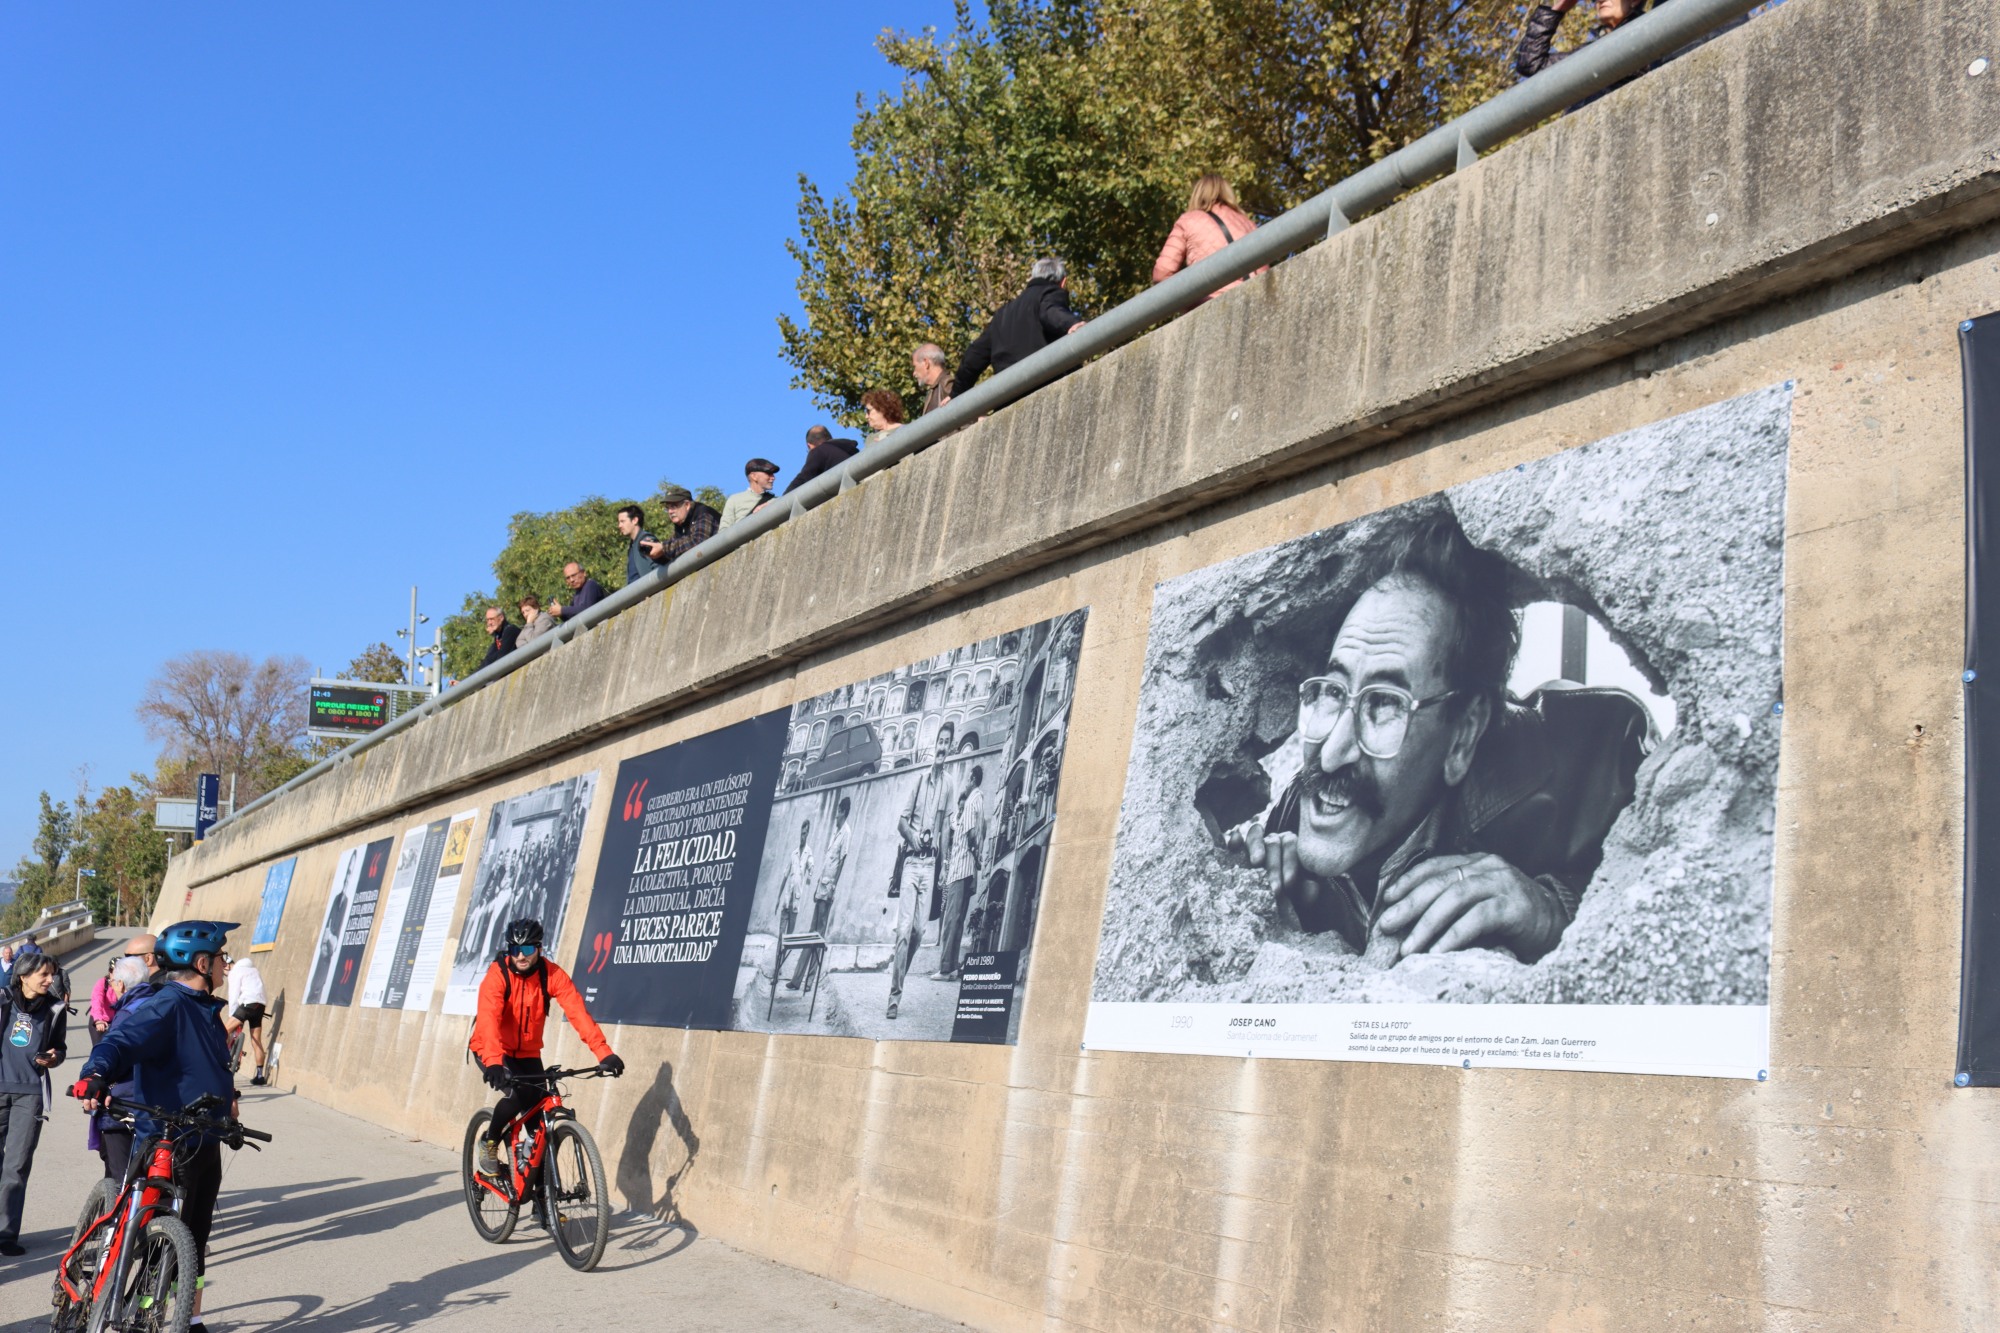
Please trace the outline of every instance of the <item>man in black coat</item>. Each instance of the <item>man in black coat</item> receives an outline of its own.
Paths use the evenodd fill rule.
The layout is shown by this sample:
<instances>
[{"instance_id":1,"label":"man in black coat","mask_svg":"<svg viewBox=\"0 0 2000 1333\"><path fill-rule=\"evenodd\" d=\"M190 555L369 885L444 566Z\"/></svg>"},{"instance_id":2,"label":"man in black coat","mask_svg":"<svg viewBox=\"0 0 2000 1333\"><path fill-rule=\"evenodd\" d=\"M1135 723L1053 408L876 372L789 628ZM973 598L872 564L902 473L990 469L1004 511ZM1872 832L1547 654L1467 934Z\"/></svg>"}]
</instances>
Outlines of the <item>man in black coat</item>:
<instances>
[{"instance_id":1,"label":"man in black coat","mask_svg":"<svg viewBox=\"0 0 2000 1333\"><path fill-rule=\"evenodd\" d=\"M482 668L496 662L515 649L520 628L506 620L504 613L498 605L487 607L485 614L485 627L492 640L490 647L480 664Z\"/></svg>"},{"instance_id":2,"label":"man in black coat","mask_svg":"<svg viewBox=\"0 0 2000 1333\"><path fill-rule=\"evenodd\" d=\"M952 397L958 397L968 391L989 365L997 375L1059 338L1082 327L1085 321L1069 306L1064 263L1060 258L1046 258L1035 261L1025 292L1002 306L964 355L953 380Z\"/></svg>"},{"instance_id":3,"label":"man in black coat","mask_svg":"<svg viewBox=\"0 0 2000 1333\"><path fill-rule=\"evenodd\" d=\"M788 494L810 480L838 466L859 452L860 445L852 439L835 439L825 425L815 425L806 432L808 452L805 462L784 493Z\"/></svg>"}]
</instances>

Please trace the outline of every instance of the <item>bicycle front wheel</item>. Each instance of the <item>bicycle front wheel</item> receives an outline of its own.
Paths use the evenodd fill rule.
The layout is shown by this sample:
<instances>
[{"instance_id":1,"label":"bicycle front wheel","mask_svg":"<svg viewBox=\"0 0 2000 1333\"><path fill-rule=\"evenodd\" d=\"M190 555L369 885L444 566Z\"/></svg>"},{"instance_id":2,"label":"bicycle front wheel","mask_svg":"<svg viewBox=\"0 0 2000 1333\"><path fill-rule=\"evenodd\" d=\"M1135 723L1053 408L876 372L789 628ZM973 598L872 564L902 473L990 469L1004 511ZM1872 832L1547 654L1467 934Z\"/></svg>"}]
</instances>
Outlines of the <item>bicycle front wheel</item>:
<instances>
[{"instance_id":1,"label":"bicycle front wheel","mask_svg":"<svg viewBox=\"0 0 2000 1333\"><path fill-rule=\"evenodd\" d=\"M543 1191L549 1229L565 1262L578 1271L589 1271L599 1263L609 1238L611 1208L599 1150L589 1132L573 1121L561 1121L552 1126L545 1149Z\"/></svg>"},{"instance_id":2,"label":"bicycle front wheel","mask_svg":"<svg viewBox=\"0 0 2000 1333\"><path fill-rule=\"evenodd\" d=\"M189 1229L175 1216L159 1216L148 1223L132 1265L127 1285L120 1301L123 1319L114 1326L140 1333L187 1333L193 1316L197 1293L198 1259L196 1244Z\"/></svg>"},{"instance_id":3,"label":"bicycle front wheel","mask_svg":"<svg viewBox=\"0 0 2000 1333\"><path fill-rule=\"evenodd\" d=\"M90 1293L110 1230L108 1226L100 1236L74 1255L62 1269L54 1285L51 1333L80 1333L88 1327L92 1305ZM90 1227L114 1205L118 1197L118 1185L106 1178L94 1183L65 1250L73 1249ZM69 1297L61 1279L65 1276L84 1296L77 1301Z\"/></svg>"},{"instance_id":4,"label":"bicycle front wheel","mask_svg":"<svg viewBox=\"0 0 2000 1333\"><path fill-rule=\"evenodd\" d=\"M482 1239L495 1244L505 1242L514 1231L518 1218L518 1205L512 1205L481 1183L477 1166L478 1146L492 1117L491 1108L482 1108L473 1115L467 1126L462 1151L462 1184L464 1199L474 1227ZM502 1160L504 1165L506 1154L503 1147Z\"/></svg>"}]
</instances>

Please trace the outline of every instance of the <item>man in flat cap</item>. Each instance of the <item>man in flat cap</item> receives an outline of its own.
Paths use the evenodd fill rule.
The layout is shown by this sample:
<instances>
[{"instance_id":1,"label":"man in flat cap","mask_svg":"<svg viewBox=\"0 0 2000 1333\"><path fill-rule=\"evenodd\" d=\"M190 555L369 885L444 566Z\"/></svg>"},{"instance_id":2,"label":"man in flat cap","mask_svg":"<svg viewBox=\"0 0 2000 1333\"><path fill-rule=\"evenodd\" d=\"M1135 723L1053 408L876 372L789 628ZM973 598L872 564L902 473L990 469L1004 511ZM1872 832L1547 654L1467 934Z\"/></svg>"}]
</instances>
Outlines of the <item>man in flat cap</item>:
<instances>
[{"instance_id":1,"label":"man in flat cap","mask_svg":"<svg viewBox=\"0 0 2000 1333\"><path fill-rule=\"evenodd\" d=\"M657 564L665 565L694 548L719 531L720 516L713 508L694 499L693 494L684 487L673 485L663 490L662 497L668 518L672 525L672 535L663 541L655 541L644 553Z\"/></svg>"},{"instance_id":2,"label":"man in flat cap","mask_svg":"<svg viewBox=\"0 0 2000 1333\"><path fill-rule=\"evenodd\" d=\"M719 526L724 529L755 512L770 500L776 474L781 470L778 465L765 458L753 458L744 465L748 484L746 489L729 496L721 513Z\"/></svg>"}]
</instances>

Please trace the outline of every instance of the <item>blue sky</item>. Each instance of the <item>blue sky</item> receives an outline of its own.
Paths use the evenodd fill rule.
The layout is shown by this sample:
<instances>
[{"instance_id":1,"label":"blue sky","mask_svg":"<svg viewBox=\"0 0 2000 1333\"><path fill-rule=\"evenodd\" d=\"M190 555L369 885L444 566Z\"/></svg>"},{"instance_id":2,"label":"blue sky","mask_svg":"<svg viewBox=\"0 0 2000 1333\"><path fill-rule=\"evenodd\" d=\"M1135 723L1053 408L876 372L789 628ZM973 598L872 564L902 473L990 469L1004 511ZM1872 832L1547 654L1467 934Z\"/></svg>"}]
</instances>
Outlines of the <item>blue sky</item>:
<instances>
[{"instance_id":1,"label":"blue sky","mask_svg":"<svg viewBox=\"0 0 2000 1333\"><path fill-rule=\"evenodd\" d=\"M799 171L835 189L850 176L854 98L894 82L872 44L880 29L951 23L945 0L885 0L866 6L768 0L720 7L619 3L177 5L16 3L0 7L0 551L24 596L0 671L12 719L0 768L0 874L28 849L37 790L67 795L84 765L98 787L152 763L131 708L159 662L194 647L297 654L331 669L403 623L413 582L434 619L484 585L511 513L646 491L661 477L736 485L745 456L794 460L815 411L777 355L776 314L796 307L790 258Z\"/></svg>"}]
</instances>

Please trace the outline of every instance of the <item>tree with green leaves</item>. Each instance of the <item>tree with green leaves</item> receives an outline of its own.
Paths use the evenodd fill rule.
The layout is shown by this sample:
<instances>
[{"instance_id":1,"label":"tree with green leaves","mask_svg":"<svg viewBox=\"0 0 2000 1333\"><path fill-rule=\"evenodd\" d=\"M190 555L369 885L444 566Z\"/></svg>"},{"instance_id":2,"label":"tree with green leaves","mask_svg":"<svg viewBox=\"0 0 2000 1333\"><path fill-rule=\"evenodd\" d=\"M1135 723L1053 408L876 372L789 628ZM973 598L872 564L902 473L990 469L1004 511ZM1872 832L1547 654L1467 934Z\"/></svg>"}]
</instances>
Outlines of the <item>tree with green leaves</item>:
<instances>
[{"instance_id":1,"label":"tree with green leaves","mask_svg":"<svg viewBox=\"0 0 2000 1333\"><path fill-rule=\"evenodd\" d=\"M981 26L967 0L958 0L952 32L884 33L877 46L904 78L898 91L856 109L854 178L840 197L801 177L800 236L791 243L804 319L779 318L783 355L796 371L792 381L845 421L858 423L860 395L875 387L900 392L912 414L922 406L908 363L916 344L936 341L954 361L999 306L1024 288L1029 264L1041 254L1065 257L1077 308L1098 313L1146 288L1157 252L1197 177L1212 170L1228 176L1253 215L1285 211L1497 92L1513 79L1507 63L1525 5L1498 0L1132 0L990 0Z\"/></svg>"},{"instance_id":2,"label":"tree with green leaves","mask_svg":"<svg viewBox=\"0 0 2000 1333\"><path fill-rule=\"evenodd\" d=\"M136 924L148 920L168 864L167 841L155 826L151 797L137 781L134 785L109 787L100 793L79 819L75 855L78 864L94 872L94 876L83 880L84 896L99 924Z\"/></svg>"},{"instance_id":3,"label":"tree with green leaves","mask_svg":"<svg viewBox=\"0 0 2000 1333\"><path fill-rule=\"evenodd\" d=\"M13 877L19 882L14 900L0 914L0 935L14 934L30 925L42 908L68 900L73 889L69 881L72 870L72 855L77 839L76 813L67 801L52 801L47 790L39 793L39 811L31 853L16 864Z\"/></svg>"},{"instance_id":4,"label":"tree with green leaves","mask_svg":"<svg viewBox=\"0 0 2000 1333\"><path fill-rule=\"evenodd\" d=\"M482 622L486 607L499 604L510 621L518 623L520 597L533 592L545 606L552 601L567 601L571 593L562 579L562 568L573 559L609 593L624 586L628 540L617 532L616 511L629 501L589 496L566 508L541 513L519 512L509 521L507 541L493 562L498 591L469 593L457 613L447 618L441 627L446 673L449 678L463 678L477 669L491 642ZM639 502L656 534L665 526L664 492L675 483L663 479L651 497ZM693 490L697 500L719 511L727 499L719 488L709 485Z\"/></svg>"}]
</instances>

